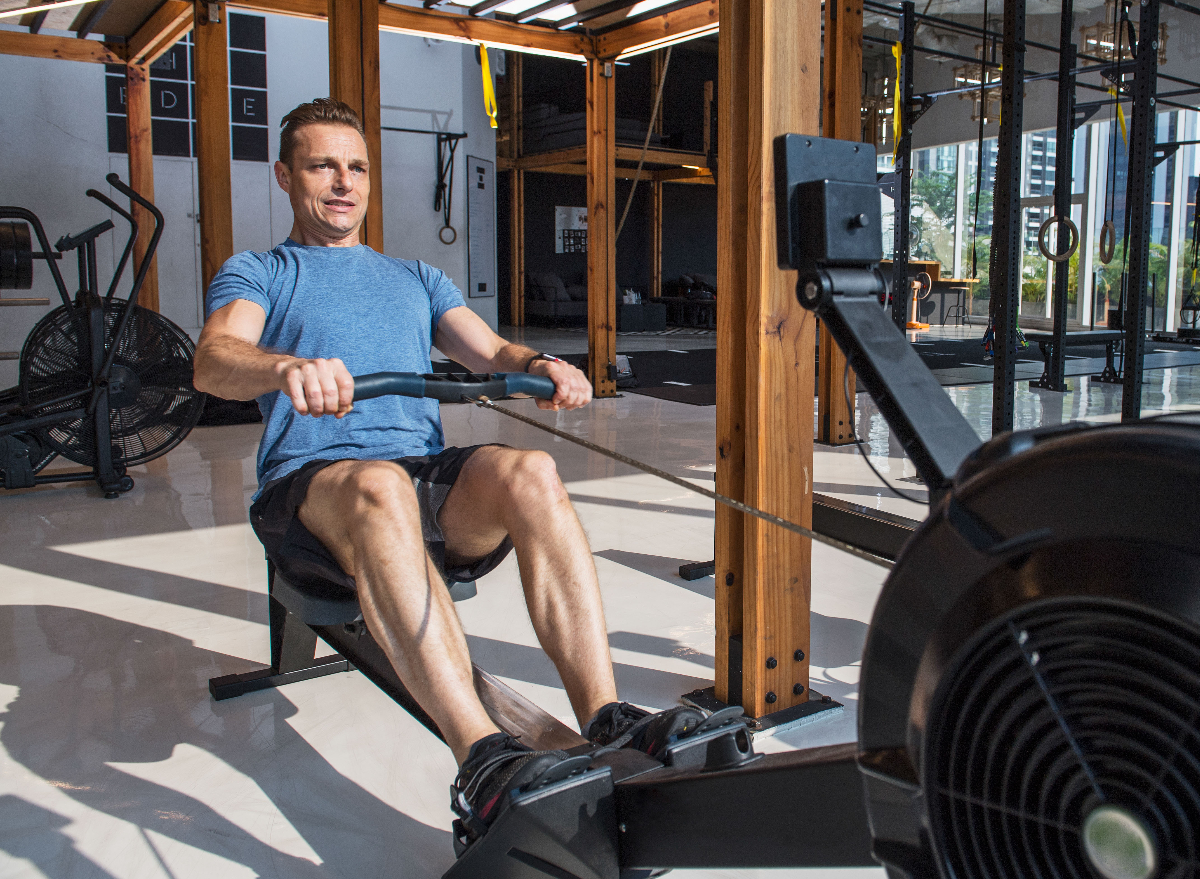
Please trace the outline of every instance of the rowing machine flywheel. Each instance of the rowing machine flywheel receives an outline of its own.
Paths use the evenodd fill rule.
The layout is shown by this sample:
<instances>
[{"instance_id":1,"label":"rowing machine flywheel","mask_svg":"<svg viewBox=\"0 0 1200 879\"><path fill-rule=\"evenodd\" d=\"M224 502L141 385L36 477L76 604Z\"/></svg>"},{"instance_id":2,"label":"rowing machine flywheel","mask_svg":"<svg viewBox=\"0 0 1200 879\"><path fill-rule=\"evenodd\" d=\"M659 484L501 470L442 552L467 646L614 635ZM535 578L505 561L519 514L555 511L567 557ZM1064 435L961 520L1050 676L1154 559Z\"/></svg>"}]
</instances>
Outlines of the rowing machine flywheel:
<instances>
[{"instance_id":1,"label":"rowing machine flywheel","mask_svg":"<svg viewBox=\"0 0 1200 879\"><path fill-rule=\"evenodd\" d=\"M114 465L130 466L151 460L174 448L194 426L203 409L203 397L192 385L194 345L185 333L160 314L136 306L119 340L109 379L109 417ZM22 405L43 415L86 406L89 401L92 371L86 342L79 339L80 328L88 325L78 308L58 307L39 321L25 342L20 358L19 389ZM90 417L85 415L45 429L44 440L58 453L75 462L92 466L97 455ZM103 304L106 338L111 339L119 325L126 303L113 301Z\"/></svg>"},{"instance_id":2,"label":"rowing machine flywheel","mask_svg":"<svg viewBox=\"0 0 1200 879\"><path fill-rule=\"evenodd\" d=\"M1192 509L1200 484L1200 421L1162 420L1092 429L1072 427L1005 436L987 444L964 464L951 491L905 548L883 590L864 652L860 710L860 758L876 854L894 877L1040 877L1044 879L1195 879L1200 876L1200 529Z\"/></svg>"}]
</instances>

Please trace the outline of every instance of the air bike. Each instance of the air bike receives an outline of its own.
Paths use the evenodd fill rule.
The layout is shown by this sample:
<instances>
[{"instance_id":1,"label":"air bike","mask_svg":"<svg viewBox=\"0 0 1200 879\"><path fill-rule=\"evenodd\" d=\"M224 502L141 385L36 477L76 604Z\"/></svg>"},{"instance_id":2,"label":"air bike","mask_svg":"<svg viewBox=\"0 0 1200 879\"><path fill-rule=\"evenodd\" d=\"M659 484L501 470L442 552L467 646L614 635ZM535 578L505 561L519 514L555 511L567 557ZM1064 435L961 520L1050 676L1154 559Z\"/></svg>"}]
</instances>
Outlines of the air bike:
<instances>
[{"instance_id":1,"label":"air bike","mask_svg":"<svg viewBox=\"0 0 1200 879\"><path fill-rule=\"evenodd\" d=\"M513 806L446 874L447 879L626 879L676 867L831 867L885 865L890 876L953 879L1185 879L1200 874L1200 518L1189 512L1200 489L1200 420L1167 417L1104 427L1075 424L998 436L983 445L878 303L887 285L880 271L880 207L872 148L851 143L787 134L775 143L779 263L799 271L797 297L826 323L931 491L931 513L898 554L873 615L862 661L857 744L757 755L744 723L719 723L666 751L663 762L626 751L604 753L576 772L515 796ZM275 575L271 584L272 669L211 681L216 699L355 666L436 732L399 682L344 591L302 592ZM519 392L548 396L551 388L531 376L435 377L378 375L356 379L356 398L391 393L459 400ZM500 728L536 747L562 747L582 756L592 746L480 669L476 686ZM318 635L341 655L332 661L312 660Z\"/></svg>"}]
</instances>

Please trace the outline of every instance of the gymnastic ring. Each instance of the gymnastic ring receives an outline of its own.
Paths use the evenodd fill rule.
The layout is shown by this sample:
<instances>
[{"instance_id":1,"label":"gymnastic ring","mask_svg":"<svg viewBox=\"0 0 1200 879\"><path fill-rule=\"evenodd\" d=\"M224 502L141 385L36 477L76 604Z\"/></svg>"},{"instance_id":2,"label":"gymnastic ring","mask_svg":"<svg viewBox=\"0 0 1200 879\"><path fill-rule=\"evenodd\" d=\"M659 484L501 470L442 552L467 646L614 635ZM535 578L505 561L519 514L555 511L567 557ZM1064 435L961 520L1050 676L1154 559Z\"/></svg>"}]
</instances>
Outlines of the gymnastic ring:
<instances>
[{"instance_id":1,"label":"gymnastic ring","mask_svg":"<svg viewBox=\"0 0 1200 879\"><path fill-rule=\"evenodd\" d=\"M1079 235L1078 228L1069 217L1052 215L1043 222L1038 232L1038 248L1043 257L1053 262L1063 262L1069 260L1076 252L1079 242ZM1070 234L1070 244L1067 252L1063 254L1057 254L1051 253L1046 243L1046 238L1049 228L1056 223L1066 226Z\"/></svg>"},{"instance_id":2,"label":"gymnastic ring","mask_svg":"<svg viewBox=\"0 0 1200 879\"><path fill-rule=\"evenodd\" d=\"M918 273L913 277L914 289L918 300L923 300L928 297L932 289L932 281L930 275L923 271ZM924 278L923 282L920 280Z\"/></svg>"},{"instance_id":3,"label":"gymnastic ring","mask_svg":"<svg viewBox=\"0 0 1200 879\"><path fill-rule=\"evenodd\" d=\"M438 234L439 240L444 244L448 246L455 243L457 236L457 232L452 226L447 225L440 228ZM445 233L449 230L449 240L447 240Z\"/></svg>"},{"instance_id":4,"label":"gymnastic ring","mask_svg":"<svg viewBox=\"0 0 1200 879\"><path fill-rule=\"evenodd\" d=\"M1115 251L1116 240L1115 225L1111 220L1106 220L1102 226L1099 242L1099 256L1101 263L1107 265L1112 261Z\"/></svg>"}]
</instances>

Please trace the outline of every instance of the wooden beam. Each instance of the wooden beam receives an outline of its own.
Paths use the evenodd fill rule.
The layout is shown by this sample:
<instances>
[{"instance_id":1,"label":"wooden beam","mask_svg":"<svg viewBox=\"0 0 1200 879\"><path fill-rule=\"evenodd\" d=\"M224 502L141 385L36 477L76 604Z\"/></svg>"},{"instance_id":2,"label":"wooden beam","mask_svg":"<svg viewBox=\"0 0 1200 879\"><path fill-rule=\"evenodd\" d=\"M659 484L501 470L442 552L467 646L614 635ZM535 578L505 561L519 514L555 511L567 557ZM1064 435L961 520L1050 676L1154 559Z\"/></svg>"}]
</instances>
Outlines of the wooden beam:
<instances>
[{"instance_id":1,"label":"wooden beam","mask_svg":"<svg viewBox=\"0 0 1200 879\"><path fill-rule=\"evenodd\" d=\"M329 69L330 95L354 108L362 120L370 163L369 176L371 191L365 220L360 233L361 241L380 253L384 252L379 47L379 16L381 7L378 0L328 0L329 32Z\"/></svg>"},{"instance_id":2,"label":"wooden beam","mask_svg":"<svg viewBox=\"0 0 1200 879\"><path fill-rule=\"evenodd\" d=\"M717 490L798 523L810 526L812 510L813 417L809 405L814 389L815 318L795 302L795 273L780 271L776 264L773 173L773 137L786 132L818 132L820 0L722 0L718 86L720 93L718 224ZM807 539L722 507L717 508L716 535L717 608L716 683L718 698L740 702L750 716L759 716L807 701L808 684L811 545ZM740 655L742 673L738 678L730 659Z\"/></svg>"},{"instance_id":3,"label":"wooden beam","mask_svg":"<svg viewBox=\"0 0 1200 879\"><path fill-rule=\"evenodd\" d=\"M205 291L223 262L233 255L227 15L225 3L217 4L219 20L209 20L208 11L215 4L202 0L195 0L194 58L196 83L197 141L201 252L201 277Z\"/></svg>"},{"instance_id":4,"label":"wooden beam","mask_svg":"<svg viewBox=\"0 0 1200 879\"><path fill-rule=\"evenodd\" d=\"M328 13L326 0L239 0L228 5L253 11L286 15L314 20L326 20Z\"/></svg>"},{"instance_id":5,"label":"wooden beam","mask_svg":"<svg viewBox=\"0 0 1200 879\"><path fill-rule=\"evenodd\" d=\"M33 34L20 31L0 30L0 54L73 61L112 64L125 63L124 47L109 45L98 40L69 38L49 35Z\"/></svg>"},{"instance_id":6,"label":"wooden beam","mask_svg":"<svg viewBox=\"0 0 1200 879\"><path fill-rule=\"evenodd\" d=\"M385 3L379 7L380 29L393 32L455 40L468 43L485 43L490 47L522 52L529 52L577 60L592 57L594 53L592 40L584 35L562 32L542 27L399 6Z\"/></svg>"},{"instance_id":7,"label":"wooden beam","mask_svg":"<svg viewBox=\"0 0 1200 879\"><path fill-rule=\"evenodd\" d=\"M512 326L525 326L525 184L525 171L513 170L510 175L510 306Z\"/></svg>"},{"instance_id":8,"label":"wooden beam","mask_svg":"<svg viewBox=\"0 0 1200 879\"><path fill-rule=\"evenodd\" d=\"M586 164L587 158L587 146L562 149L544 153L528 155L523 155L511 161L510 168L516 168L522 170L535 170L556 165L575 164Z\"/></svg>"},{"instance_id":9,"label":"wooden beam","mask_svg":"<svg viewBox=\"0 0 1200 879\"><path fill-rule=\"evenodd\" d=\"M615 63L593 60L587 65L587 197L588 225L587 246L588 324L588 370L595 397L610 397L616 394L615 374L616 352L615 205Z\"/></svg>"},{"instance_id":10,"label":"wooden beam","mask_svg":"<svg viewBox=\"0 0 1200 879\"><path fill-rule=\"evenodd\" d=\"M151 94L148 65L129 64L126 68L126 102L128 174L129 186L149 201L154 202L154 179L151 116ZM132 269L135 273L145 258L155 221L150 212L131 200L131 212L138 224L139 234L134 246ZM139 295L138 304L155 312L160 311L157 269L157 256L152 259ZM190 4L186 4L189 18L191 14Z\"/></svg>"},{"instance_id":11,"label":"wooden beam","mask_svg":"<svg viewBox=\"0 0 1200 879\"><path fill-rule=\"evenodd\" d=\"M608 32L595 38L594 50L597 57L612 58L624 54L632 54L651 49L659 45L686 38L690 34L700 35L713 32L719 23L719 0L707 0L685 8Z\"/></svg>"},{"instance_id":12,"label":"wooden beam","mask_svg":"<svg viewBox=\"0 0 1200 879\"><path fill-rule=\"evenodd\" d=\"M825 36L823 114L824 136L845 140L860 141L861 134L863 0L827 0L825 11ZM820 362L818 386L818 403L817 440L833 446L854 442L856 383L854 371L847 372L846 357L834 341L826 326L822 324L820 334Z\"/></svg>"},{"instance_id":13,"label":"wooden beam","mask_svg":"<svg viewBox=\"0 0 1200 879\"><path fill-rule=\"evenodd\" d=\"M700 167L707 167L706 155L688 151L651 148L646 150L645 159L645 164L661 164ZM616 157L618 161L638 162L642 152L641 147L629 146L616 146Z\"/></svg>"},{"instance_id":14,"label":"wooden beam","mask_svg":"<svg viewBox=\"0 0 1200 879\"><path fill-rule=\"evenodd\" d=\"M697 169L693 168L667 168L652 172L651 177L657 182L678 182L682 183L691 182L712 184L714 182L711 170L704 168Z\"/></svg>"},{"instance_id":15,"label":"wooden beam","mask_svg":"<svg viewBox=\"0 0 1200 879\"><path fill-rule=\"evenodd\" d=\"M193 27L193 4L187 0L166 0L150 17L127 42L127 55L130 64L147 65L152 63L168 50Z\"/></svg>"},{"instance_id":16,"label":"wooden beam","mask_svg":"<svg viewBox=\"0 0 1200 879\"><path fill-rule=\"evenodd\" d=\"M662 183L656 180L650 184L649 214L648 223L650 232L649 241L649 257L650 273L648 297L661 297L662 281L663 191Z\"/></svg>"}]
</instances>

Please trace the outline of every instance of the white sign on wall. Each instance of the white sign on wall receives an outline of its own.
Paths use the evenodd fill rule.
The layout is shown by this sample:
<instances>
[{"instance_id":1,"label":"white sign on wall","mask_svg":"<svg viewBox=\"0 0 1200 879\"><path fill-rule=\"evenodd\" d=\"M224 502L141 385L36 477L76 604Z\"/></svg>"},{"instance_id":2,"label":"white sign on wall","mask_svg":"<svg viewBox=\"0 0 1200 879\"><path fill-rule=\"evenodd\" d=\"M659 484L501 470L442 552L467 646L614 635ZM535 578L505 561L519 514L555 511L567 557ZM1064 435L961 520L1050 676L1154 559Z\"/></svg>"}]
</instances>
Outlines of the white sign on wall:
<instances>
[{"instance_id":1,"label":"white sign on wall","mask_svg":"<svg viewBox=\"0 0 1200 879\"><path fill-rule=\"evenodd\" d=\"M573 207L555 206L555 252L559 254L566 253L587 253L587 207Z\"/></svg>"},{"instance_id":2,"label":"white sign on wall","mask_svg":"<svg viewBox=\"0 0 1200 879\"><path fill-rule=\"evenodd\" d=\"M468 243L468 297L495 297L497 284L494 175L494 166L491 161L467 156L468 185L468 211L467 221Z\"/></svg>"}]
</instances>

